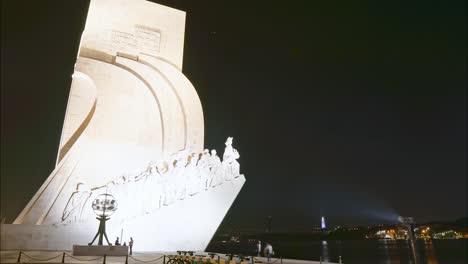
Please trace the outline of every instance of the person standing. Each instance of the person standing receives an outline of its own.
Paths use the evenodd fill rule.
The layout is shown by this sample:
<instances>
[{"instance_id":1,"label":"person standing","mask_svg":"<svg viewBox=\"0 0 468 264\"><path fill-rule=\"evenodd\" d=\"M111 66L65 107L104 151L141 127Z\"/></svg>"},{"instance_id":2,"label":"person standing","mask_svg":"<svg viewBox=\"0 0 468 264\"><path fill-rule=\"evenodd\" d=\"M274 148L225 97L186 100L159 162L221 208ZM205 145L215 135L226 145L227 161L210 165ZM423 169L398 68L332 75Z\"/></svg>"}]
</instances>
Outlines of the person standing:
<instances>
[{"instance_id":1,"label":"person standing","mask_svg":"<svg viewBox=\"0 0 468 264\"><path fill-rule=\"evenodd\" d=\"M257 248L257 256L260 256L262 251L261 241L259 240L258 239Z\"/></svg>"},{"instance_id":2,"label":"person standing","mask_svg":"<svg viewBox=\"0 0 468 264\"><path fill-rule=\"evenodd\" d=\"M267 262L270 262L271 258L272 257L274 253L272 245L268 243L266 243L266 245L264 249L264 254L267 259Z\"/></svg>"},{"instance_id":3,"label":"person standing","mask_svg":"<svg viewBox=\"0 0 468 264\"><path fill-rule=\"evenodd\" d=\"M130 251L130 255L132 255L132 249L134 241L132 237L130 237L129 246Z\"/></svg>"}]
</instances>

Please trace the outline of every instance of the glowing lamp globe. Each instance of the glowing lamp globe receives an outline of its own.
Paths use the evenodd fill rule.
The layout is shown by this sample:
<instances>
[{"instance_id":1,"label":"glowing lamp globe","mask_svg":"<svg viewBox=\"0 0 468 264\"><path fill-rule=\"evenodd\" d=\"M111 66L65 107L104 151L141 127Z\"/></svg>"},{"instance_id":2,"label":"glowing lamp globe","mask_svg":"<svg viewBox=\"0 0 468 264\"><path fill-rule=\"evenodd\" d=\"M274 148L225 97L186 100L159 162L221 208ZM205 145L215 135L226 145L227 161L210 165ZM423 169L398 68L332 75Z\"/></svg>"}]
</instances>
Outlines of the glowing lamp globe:
<instances>
[{"instance_id":1,"label":"glowing lamp globe","mask_svg":"<svg viewBox=\"0 0 468 264\"><path fill-rule=\"evenodd\" d=\"M101 216L104 217L112 215L117 209L117 205L118 205L116 200L112 195L105 193L107 194L102 194L96 197L92 204L92 208L94 212L97 216Z\"/></svg>"}]
</instances>

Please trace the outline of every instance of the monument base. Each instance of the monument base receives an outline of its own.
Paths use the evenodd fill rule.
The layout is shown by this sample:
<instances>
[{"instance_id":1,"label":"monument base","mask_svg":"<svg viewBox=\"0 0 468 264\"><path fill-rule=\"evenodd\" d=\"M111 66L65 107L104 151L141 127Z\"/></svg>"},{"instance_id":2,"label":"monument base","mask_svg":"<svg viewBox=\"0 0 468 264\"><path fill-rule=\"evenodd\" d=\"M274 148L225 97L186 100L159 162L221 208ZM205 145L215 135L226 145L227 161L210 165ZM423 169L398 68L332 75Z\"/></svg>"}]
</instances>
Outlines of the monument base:
<instances>
[{"instance_id":1,"label":"monument base","mask_svg":"<svg viewBox=\"0 0 468 264\"><path fill-rule=\"evenodd\" d=\"M73 245L73 255L76 256L105 256L103 255L110 256L124 256L128 255L129 250L129 246L113 246L85 245Z\"/></svg>"},{"instance_id":2,"label":"monument base","mask_svg":"<svg viewBox=\"0 0 468 264\"><path fill-rule=\"evenodd\" d=\"M135 241L134 251L166 251L189 250L204 251L245 182L245 178L243 175L230 181L226 181L222 184L184 200L180 200L169 206L165 206L151 213L138 217L129 219L126 223L112 222L116 219L110 219L106 227L106 233L111 237L118 237L123 229L127 235L120 242L127 241L131 235ZM95 236L98 222L87 224L51 225L16 224L1 224L0 240L0 250L71 250L73 245L86 245ZM192 216L205 216L196 218Z\"/></svg>"}]
</instances>

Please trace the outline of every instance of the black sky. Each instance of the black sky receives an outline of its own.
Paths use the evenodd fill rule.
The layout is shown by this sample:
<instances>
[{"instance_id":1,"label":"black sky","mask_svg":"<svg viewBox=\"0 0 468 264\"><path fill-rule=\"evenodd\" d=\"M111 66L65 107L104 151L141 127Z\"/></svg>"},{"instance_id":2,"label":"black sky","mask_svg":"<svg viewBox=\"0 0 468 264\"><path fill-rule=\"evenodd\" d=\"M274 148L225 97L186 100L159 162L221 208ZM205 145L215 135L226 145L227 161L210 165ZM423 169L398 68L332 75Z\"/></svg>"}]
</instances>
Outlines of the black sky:
<instances>
[{"instance_id":1,"label":"black sky","mask_svg":"<svg viewBox=\"0 0 468 264\"><path fill-rule=\"evenodd\" d=\"M307 228L319 225L319 215L325 215L331 224L364 224L385 221L398 214L414 216L417 221L455 219L467 215L466 146L466 10L463 2L435 1L375 1L371 2L339 1L170 1L156 1L187 12L183 71L195 86L203 104L205 119L205 141L207 147L222 150L226 137L233 136L235 146L240 152L241 171L246 175L247 182L223 223L228 227L261 227L267 215L272 215L274 229ZM85 23L88 1L20 1L6 0L2 2L1 59L1 214L12 221L38 189L54 167L80 34Z\"/></svg>"}]
</instances>

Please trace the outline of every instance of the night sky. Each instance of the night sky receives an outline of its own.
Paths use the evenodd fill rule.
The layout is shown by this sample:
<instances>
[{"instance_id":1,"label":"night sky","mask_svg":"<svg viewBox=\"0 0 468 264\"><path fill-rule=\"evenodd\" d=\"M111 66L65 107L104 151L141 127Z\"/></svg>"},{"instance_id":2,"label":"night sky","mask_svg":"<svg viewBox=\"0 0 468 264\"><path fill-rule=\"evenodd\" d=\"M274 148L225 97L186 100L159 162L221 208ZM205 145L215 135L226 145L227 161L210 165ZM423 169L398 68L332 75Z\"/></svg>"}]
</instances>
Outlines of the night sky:
<instances>
[{"instance_id":1,"label":"night sky","mask_svg":"<svg viewBox=\"0 0 468 264\"><path fill-rule=\"evenodd\" d=\"M234 136L234 147L240 151L241 172L246 175L247 181L223 223L226 228L263 227L266 217L273 216L273 230L307 229L319 225L322 214L331 225L367 224L391 221L398 215L414 216L416 221L453 220L467 215L466 144L466 45L466 11L463 1L377 1L373 3L345 1L160 1L155 1L187 12L183 72L195 86L202 102L205 120L205 146L222 152L226 137ZM80 35L85 23L88 1L22 1L4 0L1 9L1 212L10 223L17 216L54 168Z\"/></svg>"}]
</instances>

